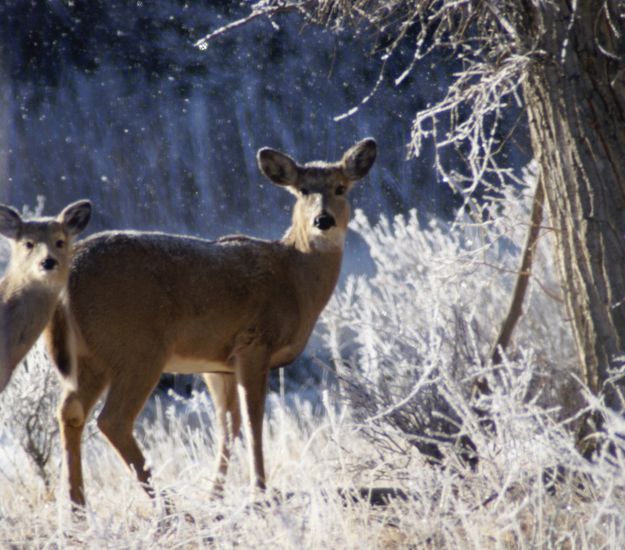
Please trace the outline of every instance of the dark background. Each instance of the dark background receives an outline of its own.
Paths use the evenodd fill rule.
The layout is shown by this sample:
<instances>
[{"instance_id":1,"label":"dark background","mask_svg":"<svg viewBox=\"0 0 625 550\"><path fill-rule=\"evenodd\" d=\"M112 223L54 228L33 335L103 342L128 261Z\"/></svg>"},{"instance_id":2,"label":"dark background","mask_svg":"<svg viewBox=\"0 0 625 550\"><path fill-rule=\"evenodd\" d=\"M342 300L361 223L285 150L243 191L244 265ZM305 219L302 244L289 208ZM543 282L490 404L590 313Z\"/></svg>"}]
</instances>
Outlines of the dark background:
<instances>
[{"instance_id":1,"label":"dark background","mask_svg":"<svg viewBox=\"0 0 625 550\"><path fill-rule=\"evenodd\" d=\"M97 212L92 230L107 227L155 228L186 231L209 236L246 229L274 234L274 221L281 230L289 220L274 213L290 204L290 199L264 182L255 165L255 151L262 146L278 147L300 160L335 159L352 143L370 134L379 141L380 158L370 180L356 193L355 203L371 216L398 213L416 206L421 212L450 216L456 203L448 188L437 179L429 152L417 160L405 161L413 114L441 96L455 63L453 54L419 67L397 87L392 82L409 64L412 57L409 38L386 66L386 76L378 92L352 116L338 122L333 119L355 106L372 91L380 72L385 38L368 29L334 33L305 23L297 14L275 16L273 24L263 17L210 43L208 50L201 51L192 44L206 33L249 12L249 8L230 2L83 0L6 0L0 7L0 90L2 98L0 140L0 200L14 204L34 204L37 195L44 195L50 212L83 195L95 200Z\"/></svg>"},{"instance_id":2,"label":"dark background","mask_svg":"<svg viewBox=\"0 0 625 550\"><path fill-rule=\"evenodd\" d=\"M354 189L352 202L372 219L417 209L423 222L430 216L451 217L459 202L434 172L432 151L426 149L419 159L405 160L413 114L442 97L458 64L453 51L418 65L398 87L393 82L412 62L413 51L410 34L386 65L384 78L376 94L352 115L337 122L334 118L359 105L371 92L379 78L387 38L371 29L348 29L338 33L307 24L297 13L259 19L211 42L204 52L193 46L194 42L212 30L249 13L249 5L232 2L161 0L4 0L0 6L0 203L35 206L38 196L44 196L46 213L55 213L69 202L84 197L94 201L95 211L89 231L112 228L155 229L190 233L210 238L229 233L248 232L267 238L279 238L289 226L292 197L263 179L256 166L255 153L263 145L281 149L300 160L335 160L354 142L369 135L377 138L380 154L371 175ZM352 237L348 244L344 272L365 272L372 268L364 245ZM518 170L528 159L512 143L504 152Z\"/></svg>"}]
</instances>

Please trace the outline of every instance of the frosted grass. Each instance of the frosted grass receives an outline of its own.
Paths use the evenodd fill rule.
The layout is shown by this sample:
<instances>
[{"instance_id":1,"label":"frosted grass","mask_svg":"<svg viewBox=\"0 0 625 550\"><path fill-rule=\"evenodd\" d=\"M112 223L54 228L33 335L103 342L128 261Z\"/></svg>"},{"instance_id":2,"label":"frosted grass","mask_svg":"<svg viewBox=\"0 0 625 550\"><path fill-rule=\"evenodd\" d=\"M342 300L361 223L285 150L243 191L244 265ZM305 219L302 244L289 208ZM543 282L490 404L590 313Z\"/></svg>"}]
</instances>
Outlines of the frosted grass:
<instances>
[{"instance_id":1,"label":"frosted grass","mask_svg":"<svg viewBox=\"0 0 625 550\"><path fill-rule=\"evenodd\" d=\"M18 547L179 548L229 547L316 548L391 548L395 547L472 548L617 548L624 538L622 466L582 463L562 425L544 422L539 431L537 419L545 419L545 413L502 395L500 404L508 409L498 421L499 432L484 453L477 472L467 472L461 479L454 470L429 468L414 448L407 447L401 452L382 451L360 434L362 426L353 422L346 413L314 417L306 406L286 410L278 400L273 398L265 432L270 495L294 493L293 497L259 504L249 496L244 444L237 442L224 501L208 499L214 449L211 442L212 415L210 411L190 429L185 414L173 414L165 425L145 420L141 423L142 443L154 468L156 485L174 499L176 511L167 517L161 500L151 503L115 454L91 427L85 443L85 473L89 503L84 521L72 520L63 482L56 475L47 491L29 462L19 459L20 475L0 484L0 540L6 545ZM337 495L337 487L370 487L374 486L400 486L413 497L408 501L395 501L386 508L375 508L363 503L344 503ZM578 478L564 481L554 496L547 492L541 480L543 469L556 459L594 478L591 490L581 490ZM191 406L207 406L203 395L193 397ZM167 416L169 404L161 412Z\"/></svg>"},{"instance_id":2,"label":"frosted grass","mask_svg":"<svg viewBox=\"0 0 625 550\"><path fill-rule=\"evenodd\" d=\"M484 360L506 306L523 238L530 188L504 200L495 222L478 226L419 221L417 214L371 224L363 215L356 215L353 227L366 241L377 270L371 277L351 277L336 293L317 328L317 339L325 346L317 354L340 374L340 384L321 388L319 404L295 395L269 395L264 433L269 489L265 497L250 495L245 441L236 441L223 501L209 499L214 457L214 414L207 394L198 391L188 400L166 395L152 401L138 423L137 435L153 469L155 486L173 501L176 510L167 516L162 496L152 503L98 431L92 418L84 433L84 470L88 504L83 520L72 518L56 440L47 466L48 486L23 448L24 419L40 402L42 431L53 430L55 399L42 400L59 392L41 345L34 350L0 398L0 546L23 548L421 548L620 548L625 540L625 485L623 455L607 456L592 464L583 460L575 449L572 431L579 411L590 405L601 407L576 378L573 347L562 306L551 297L558 294L548 242L542 242L523 320L501 368L492 372ZM443 444L445 468L429 466L414 441L431 435L432 421L445 414L463 420L462 428L475 442L481 462L472 470L461 465L451 443ZM471 380L478 374L489 376L494 391L489 403L497 432L491 435L480 429L468 396ZM339 488L400 487L409 497L380 508L340 498ZM617 444L625 426L620 416L608 414L606 438ZM545 480L561 466L561 477L555 489Z\"/></svg>"}]
</instances>

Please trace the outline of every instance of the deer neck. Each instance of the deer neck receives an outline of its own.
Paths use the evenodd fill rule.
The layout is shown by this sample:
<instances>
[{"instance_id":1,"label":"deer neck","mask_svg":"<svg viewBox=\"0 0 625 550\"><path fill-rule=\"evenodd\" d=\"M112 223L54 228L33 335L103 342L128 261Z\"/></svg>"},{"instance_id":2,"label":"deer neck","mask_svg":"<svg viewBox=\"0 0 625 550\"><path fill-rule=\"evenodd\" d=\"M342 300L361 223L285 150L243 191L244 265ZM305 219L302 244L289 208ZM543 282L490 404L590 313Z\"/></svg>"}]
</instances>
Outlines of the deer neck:
<instances>
[{"instance_id":1,"label":"deer neck","mask_svg":"<svg viewBox=\"0 0 625 550\"><path fill-rule=\"evenodd\" d=\"M18 297L27 294L31 296L39 296L43 299L47 298L53 302L57 299L64 287L55 280L37 280L22 272L19 267L9 266L0 284L0 294L2 298L7 299L10 297Z\"/></svg>"},{"instance_id":2,"label":"deer neck","mask_svg":"<svg viewBox=\"0 0 625 550\"><path fill-rule=\"evenodd\" d=\"M0 344L0 366L12 370L23 358L33 345L49 321L63 289L62 287L49 287L40 283L27 284L23 279L8 277L0 281L0 332L3 340ZM4 381L0 375L0 391L9 379L5 377Z\"/></svg>"},{"instance_id":3,"label":"deer neck","mask_svg":"<svg viewBox=\"0 0 625 550\"><path fill-rule=\"evenodd\" d=\"M342 263L344 234L340 234L327 238L322 235L313 235L303 227L293 223L282 240L283 244L292 250L295 257L293 264L293 274L297 280L297 286L301 295L300 303L309 305L311 315L316 317L327 303L337 283Z\"/></svg>"}]
</instances>

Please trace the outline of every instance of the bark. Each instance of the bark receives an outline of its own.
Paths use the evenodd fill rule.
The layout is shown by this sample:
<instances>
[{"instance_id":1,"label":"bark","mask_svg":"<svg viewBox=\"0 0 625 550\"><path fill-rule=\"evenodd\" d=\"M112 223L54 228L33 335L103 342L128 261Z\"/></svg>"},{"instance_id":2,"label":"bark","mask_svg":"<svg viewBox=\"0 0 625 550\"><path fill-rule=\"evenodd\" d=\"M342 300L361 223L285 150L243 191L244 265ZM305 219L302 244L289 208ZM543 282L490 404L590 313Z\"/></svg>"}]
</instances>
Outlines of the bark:
<instances>
[{"instance_id":1,"label":"bark","mask_svg":"<svg viewBox=\"0 0 625 550\"><path fill-rule=\"evenodd\" d=\"M568 2L556 0L528 5L530 33L538 39L536 58L523 85L534 154L538 162L551 221L555 229L558 266L585 382L595 394L603 394L608 406L623 411L617 383L610 383L611 369L621 366L625 347L625 82L623 47L615 37L614 26L610 27L602 10L605 3L593 0L579 0L576 13L571 13ZM625 22L621 19L616 23L625 33Z\"/></svg>"}]
</instances>

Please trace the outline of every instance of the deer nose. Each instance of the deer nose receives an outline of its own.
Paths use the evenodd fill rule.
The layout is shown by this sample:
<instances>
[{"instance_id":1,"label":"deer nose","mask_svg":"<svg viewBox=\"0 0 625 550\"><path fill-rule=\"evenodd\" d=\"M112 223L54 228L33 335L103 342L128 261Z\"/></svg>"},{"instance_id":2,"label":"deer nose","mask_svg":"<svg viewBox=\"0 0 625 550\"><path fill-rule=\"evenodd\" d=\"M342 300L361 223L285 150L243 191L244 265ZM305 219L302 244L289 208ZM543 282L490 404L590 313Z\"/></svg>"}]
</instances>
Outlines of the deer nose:
<instances>
[{"instance_id":1,"label":"deer nose","mask_svg":"<svg viewBox=\"0 0 625 550\"><path fill-rule=\"evenodd\" d=\"M335 219L330 215L326 213L322 213L321 215L317 216L314 220L314 226L323 231L327 230L336 225Z\"/></svg>"},{"instance_id":2,"label":"deer nose","mask_svg":"<svg viewBox=\"0 0 625 550\"><path fill-rule=\"evenodd\" d=\"M41 267L46 271L50 271L54 269L58 264L58 261L53 258L49 257L47 258L41 262Z\"/></svg>"}]
</instances>

